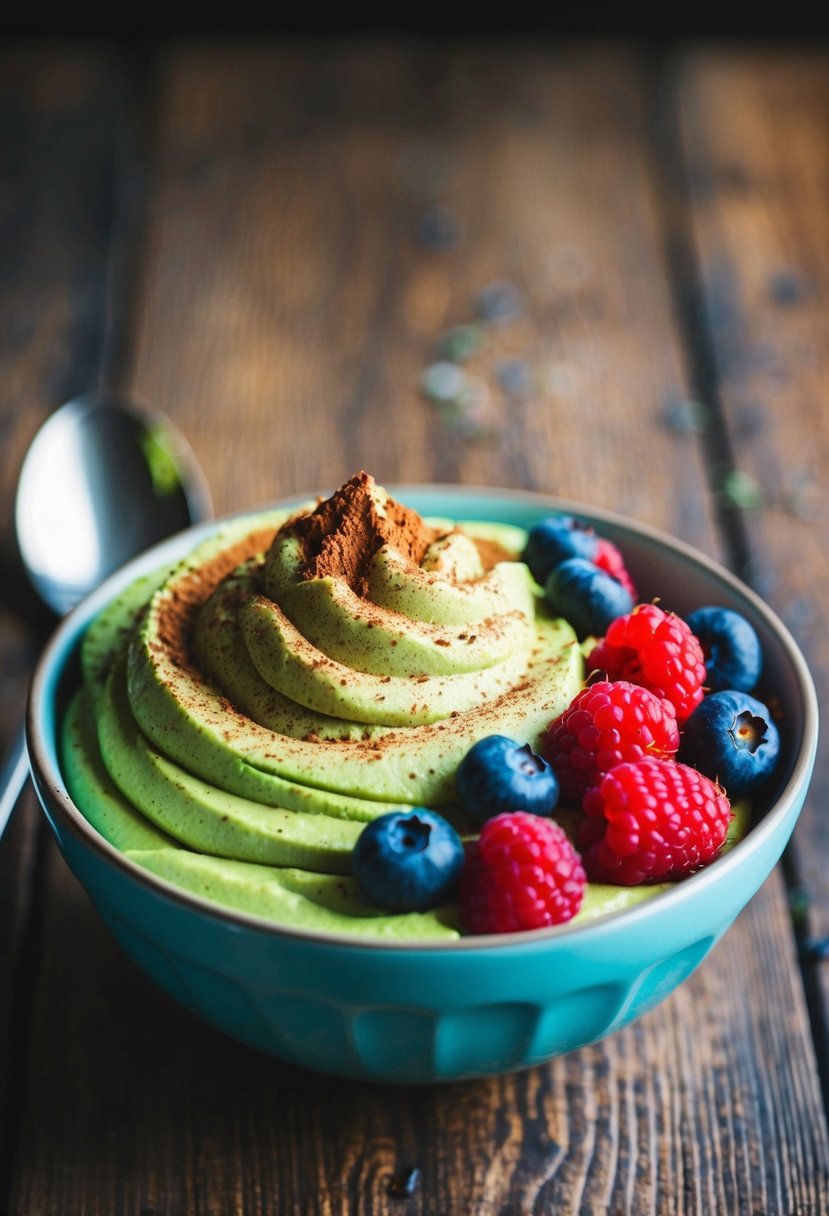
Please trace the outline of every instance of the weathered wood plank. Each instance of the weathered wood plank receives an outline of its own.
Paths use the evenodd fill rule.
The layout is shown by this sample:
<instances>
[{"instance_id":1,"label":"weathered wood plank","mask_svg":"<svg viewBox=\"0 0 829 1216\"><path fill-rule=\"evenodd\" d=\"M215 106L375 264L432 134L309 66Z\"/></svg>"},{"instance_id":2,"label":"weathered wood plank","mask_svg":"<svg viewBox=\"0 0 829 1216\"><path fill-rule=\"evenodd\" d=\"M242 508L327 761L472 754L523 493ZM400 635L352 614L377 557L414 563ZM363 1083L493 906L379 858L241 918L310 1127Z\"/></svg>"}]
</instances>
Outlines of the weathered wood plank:
<instances>
[{"instance_id":1,"label":"weathered wood plank","mask_svg":"<svg viewBox=\"0 0 829 1216\"><path fill-rule=\"evenodd\" d=\"M407 1210L419 1212L592 1212L708 1216L711 1212L820 1215L829 1196L822 1120L802 1117L815 1104L811 1075L794 1046L802 1036L792 938L779 910L784 895L776 874L699 972L662 1006L609 1040L521 1075L468 1084L418 1088L363 1085L324 1078L265 1059L202 1025L153 988L117 949L59 859L55 858L46 936L51 945L33 1032L40 1081L26 1112L12 1212L43 1215L72 1212L170 1215L189 1210L223 1216L229 1211L325 1216L400 1211L389 1192L396 1175L415 1166L420 1181Z\"/></svg>"},{"instance_id":2,"label":"weathered wood plank","mask_svg":"<svg viewBox=\"0 0 829 1216\"><path fill-rule=\"evenodd\" d=\"M535 487L618 508L682 534L710 551L716 548L696 443L665 426L665 407L687 396L683 356L673 331L670 291L663 273L657 199L648 161L644 101L625 55L574 50L559 53L479 49L473 53L369 43L344 52L336 45L225 53L214 45L172 58L168 65L154 225L134 385L174 416L191 437L206 466L220 511L283 494L338 484L363 464L383 482L445 480ZM474 300L489 283L506 278L525 293L528 314L522 323L495 335L474 370L486 374L495 436L490 442L466 442L418 392L421 375L444 328L474 319ZM436 201L448 208L463 233L456 247L442 253L422 247L416 231ZM506 398L497 385L498 360L512 350L544 387L524 400ZM640 469L652 463L674 495L653 496Z\"/></svg>"},{"instance_id":3,"label":"weathered wood plank","mask_svg":"<svg viewBox=\"0 0 829 1216\"><path fill-rule=\"evenodd\" d=\"M172 50L165 57L151 235L133 384L171 414L193 440L223 510L338 482L362 464L384 481L440 479L541 487L628 511L718 552L702 451L693 436L666 425L665 407L688 399L689 379L663 254L660 176L647 140L647 87L636 59L617 49L449 49L371 43L344 47ZM608 1041L522 1075L482 1083L412 1090L333 1082L268 1061L218 1037L154 991L117 952L60 862L50 870L43 964L14 1192L14 1212L244 1213L546 1212L814 1214L829 1209L826 1136L785 900L777 874L697 974L664 1005ZM496 333L474 369L490 381L495 441L465 441L418 393L419 378L442 328L469 319L473 295L502 277L521 286L529 305L521 324ZM494 364L511 351L548 373L546 390L521 403L498 395ZM435 199L450 206L465 235L450 251L425 250L412 233ZM390 1180L409 1166L420 1169L420 1186L408 1203L390 1197ZM57 1041L53 1012L61 1005L67 1039Z\"/></svg>"},{"instance_id":4,"label":"weathered wood plank","mask_svg":"<svg viewBox=\"0 0 829 1216\"><path fill-rule=\"evenodd\" d=\"M829 76L825 56L802 50L736 56L723 52L687 61L681 80L680 109L689 176L691 215L720 382L720 394L738 470L749 482L749 508L741 513L748 554L757 560L748 573L787 622L807 654L822 704L829 695L829 662L822 613L829 577L825 532L829 513L829 412L829 342L827 336L829 281L829 224L825 191L829 176ZM825 859L829 845L829 829L825 812L829 750L824 733L820 746L815 782L794 838L793 861L798 879L811 900L805 936L825 940L829 935L829 879ZM829 993L824 963L816 962L825 1000Z\"/></svg>"},{"instance_id":5,"label":"weathered wood plank","mask_svg":"<svg viewBox=\"0 0 829 1216\"><path fill-rule=\"evenodd\" d=\"M0 50L0 241L0 384L0 577L0 748L4 755L22 718L28 677L52 616L40 610L21 572L13 542L12 521L14 488L25 448L39 423L67 396L96 384L105 336L107 243L112 221L113 176L119 132L117 110L122 89L117 69L106 55L80 47L63 51L6 46ZM18 1121L33 980L41 947L31 918L38 895L36 857L40 818L31 796L23 799L0 845L0 1200L1 1210Z\"/></svg>"}]
</instances>

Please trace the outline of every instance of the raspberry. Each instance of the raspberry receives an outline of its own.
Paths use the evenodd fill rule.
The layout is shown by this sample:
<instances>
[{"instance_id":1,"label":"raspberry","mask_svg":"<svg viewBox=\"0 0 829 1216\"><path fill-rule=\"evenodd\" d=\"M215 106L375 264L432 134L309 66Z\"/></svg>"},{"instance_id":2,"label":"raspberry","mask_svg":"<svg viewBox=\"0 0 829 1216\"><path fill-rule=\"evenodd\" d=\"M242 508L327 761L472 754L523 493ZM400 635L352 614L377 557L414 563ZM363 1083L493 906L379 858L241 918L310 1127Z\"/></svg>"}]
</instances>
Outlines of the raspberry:
<instances>
[{"instance_id":1,"label":"raspberry","mask_svg":"<svg viewBox=\"0 0 829 1216\"><path fill-rule=\"evenodd\" d=\"M673 704L680 727L702 699L706 670L701 645L686 623L675 614L666 612L654 604L642 604L610 623L604 637L591 652L587 659L588 670L599 670L612 680L627 680L642 686Z\"/></svg>"},{"instance_id":2,"label":"raspberry","mask_svg":"<svg viewBox=\"0 0 829 1216\"><path fill-rule=\"evenodd\" d=\"M611 542L605 538L598 536L595 552L592 559L595 565L611 575L621 583L630 594L633 600L637 600L637 593L632 580L625 566L623 557L619 549Z\"/></svg>"},{"instance_id":3,"label":"raspberry","mask_svg":"<svg viewBox=\"0 0 829 1216\"><path fill-rule=\"evenodd\" d=\"M500 933L535 929L562 923L572 918L581 905L586 879L580 858L561 827L553 821L525 812L511 812L496 816L485 824L477 840L469 846L460 882L459 907L462 926L470 933Z\"/></svg>"},{"instance_id":4,"label":"raspberry","mask_svg":"<svg viewBox=\"0 0 829 1216\"><path fill-rule=\"evenodd\" d=\"M641 686L627 681L602 681L589 686L576 695L568 708L550 724L542 739L542 752L551 763L558 778L563 799L571 805L580 805L587 788L598 783L607 771L622 762L639 760L644 756L673 757L679 746L679 733L673 705Z\"/></svg>"},{"instance_id":5,"label":"raspberry","mask_svg":"<svg viewBox=\"0 0 829 1216\"><path fill-rule=\"evenodd\" d=\"M579 830L579 844L584 851L584 864L591 881L631 886L653 880L679 879L711 861L724 843L732 812L723 788L695 770L672 760L646 758L617 766L585 794L584 808L588 816Z\"/></svg>"}]
</instances>

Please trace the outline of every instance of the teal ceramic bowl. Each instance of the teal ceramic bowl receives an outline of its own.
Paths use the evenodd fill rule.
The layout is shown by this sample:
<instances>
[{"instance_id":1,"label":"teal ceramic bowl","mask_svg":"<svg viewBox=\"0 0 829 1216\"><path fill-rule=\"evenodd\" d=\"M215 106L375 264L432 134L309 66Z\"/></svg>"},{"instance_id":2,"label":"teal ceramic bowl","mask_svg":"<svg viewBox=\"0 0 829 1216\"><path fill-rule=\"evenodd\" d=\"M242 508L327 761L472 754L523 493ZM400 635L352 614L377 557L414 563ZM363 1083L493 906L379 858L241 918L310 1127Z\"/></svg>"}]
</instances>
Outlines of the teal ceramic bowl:
<instances>
[{"instance_id":1,"label":"teal ceramic bowl","mask_svg":"<svg viewBox=\"0 0 829 1216\"><path fill-rule=\"evenodd\" d=\"M186 551L210 529L195 529L153 549L109 580L65 620L44 653L33 682L28 715L28 740L36 789L63 856L124 950L161 988L188 1009L236 1039L273 1056L326 1073L378 1081L431 1082L475 1077L526 1068L610 1034L661 1001L698 966L777 863L798 817L814 765L817 737L817 699L804 659L786 629L768 607L726 571L684 545L643 526L576 504L530 494L433 487L396 487L394 494L423 513L530 526L554 510L581 514L621 548L643 598L658 596L681 615L710 602L734 607L754 622L765 654L764 688L773 690L783 707L783 758L774 790L745 839L713 865L644 904L579 926L429 945L369 944L330 935L277 928L255 917L223 910L171 886L128 861L95 832L68 795L60 769L56 738L63 705L78 680L78 647L85 629L104 604L133 578Z\"/></svg>"}]
</instances>

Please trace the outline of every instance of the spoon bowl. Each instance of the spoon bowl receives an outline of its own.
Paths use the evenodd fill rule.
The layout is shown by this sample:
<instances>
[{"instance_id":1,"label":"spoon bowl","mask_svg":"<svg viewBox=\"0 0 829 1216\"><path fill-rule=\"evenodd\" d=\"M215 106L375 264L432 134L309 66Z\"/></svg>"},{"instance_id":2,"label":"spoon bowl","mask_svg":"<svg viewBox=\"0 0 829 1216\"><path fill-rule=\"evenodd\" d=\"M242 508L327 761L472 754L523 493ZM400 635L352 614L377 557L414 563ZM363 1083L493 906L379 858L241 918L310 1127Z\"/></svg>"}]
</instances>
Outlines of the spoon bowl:
<instances>
[{"instance_id":1,"label":"spoon bowl","mask_svg":"<svg viewBox=\"0 0 829 1216\"><path fill-rule=\"evenodd\" d=\"M18 486L15 511L16 533L23 563L36 592L56 613L63 615L123 563L158 541L211 514L211 501L206 481L187 442L163 415L128 397L112 394L81 396L63 405L38 431L23 462Z\"/></svg>"},{"instance_id":2,"label":"spoon bowl","mask_svg":"<svg viewBox=\"0 0 829 1216\"><path fill-rule=\"evenodd\" d=\"M122 565L150 546L212 515L212 503L206 479L188 443L170 421L142 401L118 393L88 394L67 402L46 421L34 437L21 468L15 503L15 526L22 563L35 591L55 613L62 617ZM22 721L0 773L0 837L29 774L25 732Z\"/></svg>"}]
</instances>

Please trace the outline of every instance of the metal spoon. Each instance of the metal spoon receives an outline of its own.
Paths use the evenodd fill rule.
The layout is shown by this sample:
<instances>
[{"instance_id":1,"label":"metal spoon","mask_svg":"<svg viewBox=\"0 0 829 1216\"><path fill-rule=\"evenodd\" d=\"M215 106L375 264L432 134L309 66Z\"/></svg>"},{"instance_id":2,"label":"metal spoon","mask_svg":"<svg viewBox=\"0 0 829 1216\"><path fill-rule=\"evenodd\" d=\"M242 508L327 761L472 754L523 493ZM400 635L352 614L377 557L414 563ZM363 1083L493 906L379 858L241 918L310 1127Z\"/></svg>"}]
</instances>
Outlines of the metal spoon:
<instances>
[{"instance_id":1,"label":"metal spoon","mask_svg":"<svg viewBox=\"0 0 829 1216\"><path fill-rule=\"evenodd\" d=\"M78 397L58 409L37 432L21 468L15 503L15 528L22 561L36 592L59 615L63 615L117 568L151 544L213 514L207 482L188 444L168 420L142 403L122 395L111 393ZM23 722L0 775L0 836L18 799L29 772Z\"/></svg>"}]
</instances>

